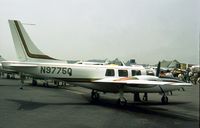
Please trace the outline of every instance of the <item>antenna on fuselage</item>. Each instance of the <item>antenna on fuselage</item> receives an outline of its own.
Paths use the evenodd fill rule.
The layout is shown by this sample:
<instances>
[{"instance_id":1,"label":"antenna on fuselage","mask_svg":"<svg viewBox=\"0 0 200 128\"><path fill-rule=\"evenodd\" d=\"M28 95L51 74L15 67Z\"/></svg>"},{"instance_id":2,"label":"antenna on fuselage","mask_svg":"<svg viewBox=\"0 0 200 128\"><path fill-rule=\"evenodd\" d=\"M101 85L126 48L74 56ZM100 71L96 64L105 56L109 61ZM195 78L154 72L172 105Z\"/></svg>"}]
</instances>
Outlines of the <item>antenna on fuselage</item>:
<instances>
[{"instance_id":1,"label":"antenna on fuselage","mask_svg":"<svg viewBox=\"0 0 200 128\"><path fill-rule=\"evenodd\" d=\"M21 23L24 25L35 25L37 24L29 23Z\"/></svg>"}]
</instances>

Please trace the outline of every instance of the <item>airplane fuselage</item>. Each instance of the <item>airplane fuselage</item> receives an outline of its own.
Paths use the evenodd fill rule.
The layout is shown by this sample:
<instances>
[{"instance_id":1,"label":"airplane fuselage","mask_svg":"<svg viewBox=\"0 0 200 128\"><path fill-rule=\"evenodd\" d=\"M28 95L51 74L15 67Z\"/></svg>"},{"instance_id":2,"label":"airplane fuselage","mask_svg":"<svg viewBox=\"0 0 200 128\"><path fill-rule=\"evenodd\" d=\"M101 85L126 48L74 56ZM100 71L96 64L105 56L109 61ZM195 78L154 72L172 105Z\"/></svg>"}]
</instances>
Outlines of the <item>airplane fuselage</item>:
<instances>
[{"instance_id":1,"label":"airplane fuselage","mask_svg":"<svg viewBox=\"0 0 200 128\"><path fill-rule=\"evenodd\" d=\"M113 79L114 82L116 80L114 79L125 78L138 78L132 73L138 70L134 68L127 66L121 66L99 65L86 65L78 64L56 63L48 63L28 62L9 61L5 61L7 62L3 62L3 67L6 69L10 69L17 70L17 71L44 78L49 79L55 79L65 81L71 84L87 88L105 92L115 92L117 93L121 87L121 83L119 86L117 85L113 87L112 83L93 83L93 81L98 80L104 79L105 78L109 78ZM146 88L128 86L124 86L123 89L124 92L143 92L154 93L158 93L162 92L162 91L159 86L154 86ZM166 85L162 85L162 89L165 91L169 91L176 90L180 88L180 86ZM156 77L150 76L146 76L152 79L160 80ZM114 72L111 74L108 73L108 69Z\"/></svg>"}]
</instances>

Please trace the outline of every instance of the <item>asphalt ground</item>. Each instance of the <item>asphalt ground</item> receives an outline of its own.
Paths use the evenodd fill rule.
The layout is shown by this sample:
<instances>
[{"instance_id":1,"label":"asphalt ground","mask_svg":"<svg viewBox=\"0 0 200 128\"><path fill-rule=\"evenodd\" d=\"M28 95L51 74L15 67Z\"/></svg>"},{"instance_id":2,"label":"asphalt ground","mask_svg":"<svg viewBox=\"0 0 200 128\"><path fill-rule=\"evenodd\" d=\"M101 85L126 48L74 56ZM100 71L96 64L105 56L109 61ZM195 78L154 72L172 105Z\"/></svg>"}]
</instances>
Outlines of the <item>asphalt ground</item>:
<instances>
[{"instance_id":1,"label":"asphalt ground","mask_svg":"<svg viewBox=\"0 0 200 128\"><path fill-rule=\"evenodd\" d=\"M49 88L38 86L32 86L27 83L23 90L19 90L20 80L9 80L0 78L0 128L134 128L199 128L199 86L195 85L191 87L187 87L184 91L179 91L173 92L173 96L169 96L169 104L163 106L160 101L161 95L157 94L149 94L149 102L133 102L133 98L132 94L127 94L125 95L128 101L128 105L123 108L117 106L116 101L118 98L118 94L102 94L99 102L94 104L90 100L90 90L77 87L56 88L54 87Z\"/></svg>"}]
</instances>

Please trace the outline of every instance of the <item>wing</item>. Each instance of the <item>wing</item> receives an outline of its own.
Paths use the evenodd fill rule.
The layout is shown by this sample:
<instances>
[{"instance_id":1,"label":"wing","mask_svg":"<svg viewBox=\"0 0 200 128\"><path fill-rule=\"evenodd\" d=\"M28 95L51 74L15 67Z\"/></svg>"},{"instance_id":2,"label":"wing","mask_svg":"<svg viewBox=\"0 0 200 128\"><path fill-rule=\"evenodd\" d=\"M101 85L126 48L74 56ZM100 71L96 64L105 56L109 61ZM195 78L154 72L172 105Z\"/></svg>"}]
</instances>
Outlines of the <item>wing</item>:
<instances>
[{"instance_id":1,"label":"wing","mask_svg":"<svg viewBox=\"0 0 200 128\"><path fill-rule=\"evenodd\" d=\"M103 83L108 84L113 84L114 86L117 85L125 85L130 87L145 88L150 88L156 86L192 86L192 84L191 83L187 83L181 82L183 83L178 82L164 81L151 80L147 80L141 79L143 80L136 78L103 78L105 79L97 80L96 80L92 82L98 83L105 84Z\"/></svg>"},{"instance_id":2,"label":"wing","mask_svg":"<svg viewBox=\"0 0 200 128\"><path fill-rule=\"evenodd\" d=\"M101 83L101 84L105 83L106 84L121 85L125 85L131 87L147 88L149 88L160 85L168 85L172 84L171 82L155 81L141 80L137 79L121 78L104 78L104 79L92 81L96 83Z\"/></svg>"}]
</instances>

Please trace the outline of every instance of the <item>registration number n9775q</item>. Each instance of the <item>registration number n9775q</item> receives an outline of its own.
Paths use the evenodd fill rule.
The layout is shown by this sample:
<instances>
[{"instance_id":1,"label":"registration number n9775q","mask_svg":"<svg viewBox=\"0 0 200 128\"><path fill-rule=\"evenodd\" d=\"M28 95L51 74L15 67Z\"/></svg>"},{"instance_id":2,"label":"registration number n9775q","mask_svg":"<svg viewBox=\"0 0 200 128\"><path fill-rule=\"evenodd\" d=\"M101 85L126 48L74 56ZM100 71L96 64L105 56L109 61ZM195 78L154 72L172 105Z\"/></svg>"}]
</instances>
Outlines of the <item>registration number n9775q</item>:
<instances>
[{"instance_id":1,"label":"registration number n9775q","mask_svg":"<svg viewBox=\"0 0 200 128\"><path fill-rule=\"evenodd\" d=\"M41 66L40 71L41 74L69 74L67 75L72 76L72 69L71 68L61 67L51 67Z\"/></svg>"}]
</instances>

